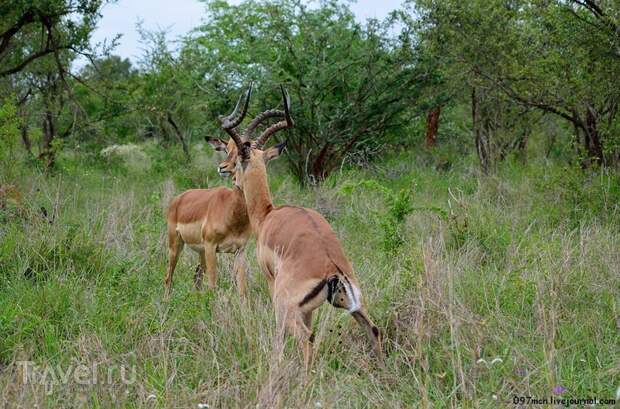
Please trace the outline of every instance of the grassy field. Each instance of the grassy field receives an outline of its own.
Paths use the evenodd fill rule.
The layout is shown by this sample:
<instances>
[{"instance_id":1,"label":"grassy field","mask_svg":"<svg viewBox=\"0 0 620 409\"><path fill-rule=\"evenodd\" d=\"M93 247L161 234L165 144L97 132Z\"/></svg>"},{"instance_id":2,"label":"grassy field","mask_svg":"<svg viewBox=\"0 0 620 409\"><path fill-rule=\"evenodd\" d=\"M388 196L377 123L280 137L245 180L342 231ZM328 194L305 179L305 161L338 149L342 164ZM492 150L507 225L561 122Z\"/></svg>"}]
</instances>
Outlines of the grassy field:
<instances>
[{"instance_id":1,"label":"grassy field","mask_svg":"<svg viewBox=\"0 0 620 409\"><path fill-rule=\"evenodd\" d=\"M33 170L22 171L16 183L31 214L19 216L14 206L0 211L0 400L7 407L150 407L219 408L512 407L514 396L571 398L615 398L620 382L620 180L615 174L588 173L543 159L526 164L505 162L493 176L482 177L473 161L439 165L423 152L406 152L360 170L342 170L319 187L301 189L276 161L270 172L274 201L316 208L332 223L361 281L370 315L385 333L386 366L378 367L362 332L345 312L323 305L314 320L316 357L312 375L304 381L299 354L292 339L287 345L284 363L276 366L270 356L275 323L266 283L256 265L253 242L249 252L249 302L241 304L231 272L233 256L221 255L217 291L195 291L191 280L198 256L186 248L178 266L171 300L162 297L166 258L164 211L169 200L184 189L224 184L215 174L216 158L199 146L190 166L151 146L149 170L129 170L118 164L106 165L79 153L59 159L59 170L48 176ZM47 208L47 219L39 215L41 206Z\"/></svg>"}]
</instances>

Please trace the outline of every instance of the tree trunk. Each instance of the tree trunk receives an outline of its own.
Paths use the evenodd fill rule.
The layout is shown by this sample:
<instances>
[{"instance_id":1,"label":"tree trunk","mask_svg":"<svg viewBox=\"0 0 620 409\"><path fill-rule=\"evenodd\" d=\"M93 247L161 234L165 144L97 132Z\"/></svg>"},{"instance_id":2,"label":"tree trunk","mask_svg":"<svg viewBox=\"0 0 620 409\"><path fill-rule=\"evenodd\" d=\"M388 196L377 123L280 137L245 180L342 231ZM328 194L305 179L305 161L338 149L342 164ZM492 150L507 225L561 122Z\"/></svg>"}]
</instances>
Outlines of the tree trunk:
<instances>
[{"instance_id":1,"label":"tree trunk","mask_svg":"<svg viewBox=\"0 0 620 409\"><path fill-rule=\"evenodd\" d=\"M597 165L604 164L604 159L602 145L597 126L597 117L595 112L589 107L586 110L586 118L584 130L585 138L585 147L592 162Z\"/></svg>"},{"instance_id":2,"label":"tree trunk","mask_svg":"<svg viewBox=\"0 0 620 409\"><path fill-rule=\"evenodd\" d=\"M476 93L476 89L472 88L471 102L472 110L472 126L474 131L475 139L475 145L481 168L484 174L488 174L488 154L484 143L478 116L478 106L479 102Z\"/></svg>"},{"instance_id":3,"label":"tree trunk","mask_svg":"<svg viewBox=\"0 0 620 409\"><path fill-rule=\"evenodd\" d=\"M39 157L40 160L44 160L47 168L53 167L55 161L55 157L53 149L53 143L55 136L55 130L53 116L52 112L49 106L49 101L46 100L45 105L45 111L42 125L43 131L43 138L41 142L41 147Z\"/></svg>"},{"instance_id":4,"label":"tree trunk","mask_svg":"<svg viewBox=\"0 0 620 409\"><path fill-rule=\"evenodd\" d=\"M327 175L331 169L326 169L326 161L329 150L331 145L328 143L326 143L321 150L318 155L314 160L312 165L311 176L316 180L323 180Z\"/></svg>"},{"instance_id":5,"label":"tree trunk","mask_svg":"<svg viewBox=\"0 0 620 409\"><path fill-rule=\"evenodd\" d=\"M441 106L438 105L430 110L427 115L426 128L426 146L431 147L436 145L436 139L438 131L440 113L441 111Z\"/></svg>"},{"instance_id":6,"label":"tree trunk","mask_svg":"<svg viewBox=\"0 0 620 409\"><path fill-rule=\"evenodd\" d=\"M526 125L525 129L523 129L521 134L516 142L517 156L521 162L525 163L527 159L527 153L526 151L530 133L530 129Z\"/></svg>"},{"instance_id":7,"label":"tree trunk","mask_svg":"<svg viewBox=\"0 0 620 409\"><path fill-rule=\"evenodd\" d=\"M177 137L182 145L183 151L187 160L188 160L189 162L190 158L189 148L186 142L184 137L176 123L173 119L170 113L168 111L167 116L167 120L170 124L174 130Z\"/></svg>"},{"instance_id":8,"label":"tree trunk","mask_svg":"<svg viewBox=\"0 0 620 409\"><path fill-rule=\"evenodd\" d=\"M32 156L32 145L29 137L28 130L29 132L28 125L28 124L24 122L20 126L20 130L22 141L28 153L28 154Z\"/></svg>"},{"instance_id":9,"label":"tree trunk","mask_svg":"<svg viewBox=\"0 0 620 409\"><path fill-rule=\"evenodd\" d=\"M22 141L28 153L28 154L32 156L32 144L28 134L29 128L28 126L29 122L29 116L27 108L25 106L28 99L32 95L32 90L29 88L27 92L22 97L18 99L17 103L18 111L18 115L20 119L19 127Z\"/></svg>"}]
</instances>

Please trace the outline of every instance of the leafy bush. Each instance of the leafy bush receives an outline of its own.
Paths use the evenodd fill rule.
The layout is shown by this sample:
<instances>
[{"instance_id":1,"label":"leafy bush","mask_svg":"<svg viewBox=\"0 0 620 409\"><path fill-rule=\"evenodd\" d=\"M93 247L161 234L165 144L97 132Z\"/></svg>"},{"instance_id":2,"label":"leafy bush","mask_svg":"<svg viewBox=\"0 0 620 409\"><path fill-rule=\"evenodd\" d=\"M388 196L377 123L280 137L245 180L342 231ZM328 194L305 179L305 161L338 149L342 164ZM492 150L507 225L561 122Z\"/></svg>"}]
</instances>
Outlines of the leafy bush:
<instances>
[{"instance_id":1,"label":"leafy bush","mask_svg":"<svg viewBox=\"0 0 620 409\"><path fill-rule=\"evenodd\" d=\"M15 177L17 150L22 148L19 146L19 127L20 121L15 106L8 97L4 102L0 101L0 183L10 181Z\"/></svg>"},{"instance_id":2,"label":"leafy bush","mask_svg":"<svg viewBox=\"0 0 620 409\"><path fill-rule=\"evenodd\" d=\"M373 190L381 194L384 205L380 211L375 211L375 219L382 231L381 247L387 253L392 255L402 246L405 241L403 229L406 218L414 209L412 199L411 191L405 189L401 189L397 192L392 191L374 180L362 180L356 183L349 182L344 184L340 189L341 193L348 195L352 194L354 190L361 188L367 190Z\"/></svg>"},{"instance_id":3,"label":"leafy bush","mask_svg":"<svg viewBox=\"0 0 620 409\"><path fill-rule=\"evenodd\" d=\"M245 1L236 7L220 1L208 3L210 19L197 29L197 36L185 44L182 55L188 67L201 66L202 79L207 78L204 88L211 103L207 108L212 119L230 110L242 84L255 80L261 91L256 93L257 105L262 109L274 107L281 99L276 84L285 84L291 94L293 115L296 125L287 137L289 154L287 158L294 174L302 183L321 181L352 154L375 155L380 145L391 141L390 135L402 142L402 131L410 119L418 113L418 97L429 73L418 69L412 62L415 57L409 45L390 38L390 26L373 20L361 25L347 6L335 1L316 2L312 5L282 0L277 1ZM233 91L223 95L222 89Z\"/></svg>"}]
</instances>

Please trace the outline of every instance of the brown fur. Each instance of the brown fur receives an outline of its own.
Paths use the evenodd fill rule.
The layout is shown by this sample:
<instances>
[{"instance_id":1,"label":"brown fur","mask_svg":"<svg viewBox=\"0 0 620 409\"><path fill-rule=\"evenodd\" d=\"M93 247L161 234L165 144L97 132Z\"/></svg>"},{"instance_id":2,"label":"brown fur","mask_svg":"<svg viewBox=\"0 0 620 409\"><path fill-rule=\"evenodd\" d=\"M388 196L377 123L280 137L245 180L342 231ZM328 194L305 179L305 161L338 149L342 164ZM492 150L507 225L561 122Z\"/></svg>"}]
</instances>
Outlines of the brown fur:
<instances>
[{"instance_id":1,"label":"brown fur","mask_svg":"<svg viewBox=\"0 0 620 409\"><path fill-rule=\"evenodd\" d=\"M357 279L336 235L327 221L316 211L302 207L290 206L273 207L266 174L266 161L278 155L274 147L267 151L251 148L249 159L237 161L237 176L243 189L251 227L257 238L256 253L259 265L267 278L276 313L276 318L279 329L278 333L283 335L285 329L291 332L299 341L303 351L306 371L312 366L312 333L311 328L312 312L330 297L333 306L349 309L356 320L366 331L377 354L381 357L381 344L379 331L364 311Z\"/></svg>"},{"instance_id":2,"label":"brown fur","mask_svg":"<svg viewBox=\"0 0 620 409\"><path fill-rule=\"evenodd\" d=\"M169 220L175 220L176 223L190 223L205 218L213 219L214 225L219 225L228 227L237 230L242 226L244 230L248 220L242 193L238 188L231 189L223 187L208 189L192 189L186 191L174 198L169 207L167 216Z\"/></svg>"},{"instance_id":3,"label":"brown fur","mask_svg":"<svg viewBox=\"0 0 620 409\"><path fill-rule=\"evenodd\" d=\"M222 187L208 189L194 189L186 191L176 197L171 203L167 212L169 260L165 282L166 294L170 293L172 285L173 275L179 256L185 244L190 245L199 255L201 267L196 270L195 281L196 288L200 288L202 284L202 276L205 270L208 274L209 288L215 288L217 279L217 265L216 252L236 253L234 267L238 288L240 295L244 298L246 291L245 246L251 234L250 227L243 194L237 186L232 189ZM220 164L219 168L230 168L228 159Z\"/></svg>"}]
</instances>

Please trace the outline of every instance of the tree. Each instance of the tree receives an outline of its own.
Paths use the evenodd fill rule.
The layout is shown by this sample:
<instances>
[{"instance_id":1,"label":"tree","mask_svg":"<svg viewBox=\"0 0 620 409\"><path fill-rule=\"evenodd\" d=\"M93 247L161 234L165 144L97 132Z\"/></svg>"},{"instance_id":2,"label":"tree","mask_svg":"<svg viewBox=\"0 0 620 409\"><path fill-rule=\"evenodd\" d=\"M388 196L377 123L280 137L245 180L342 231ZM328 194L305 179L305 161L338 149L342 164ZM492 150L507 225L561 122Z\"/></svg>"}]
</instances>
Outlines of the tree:
<instances>
[{"instance_id":1,"label":"tree","mask_svg":"<svg viewBox=\"0 0 620 409\"><path fill-rule=\"evenodd\" d=\"M103 0L7 0L0 5L0 78L20 72L33 62L44 57L52 55L56 57L61 53L69 50L75 53L83 53L89 46L88 42L90 34L95 26Z\"/></svg>"},{"instance_id":2,"label":"tree","mask_svg":"<svg viewBox=\"0 0 620 409\"><path fill-rule=\"evenodd\" d=\"M252 78L260 91L255 94L262 109L273 107L279 99L277 85L283 82L291 94L296 125L288 138L289 162L294 173L302 182L322 180L353 153L360 154L382 144L390 134L396 135L409 119L422 111L417 106L419 92L425 82L425 73L417 72L411 50L387 35L389 27L372 20L365 25L358 24L347 7L334 1L319 2L314 8L294 1L247 1L237 6L230 6L225 2L215 1L207 3L211 18L197 30L196 35L187 41L181 57L193 60L199 77L204 78L203 89L208 90L211 102L206 108L212 118L229 111L240 88Z\"/></svg>"},{"instance_id":3,"label":"tree","mask_svg":"<svg viewBox=\"0 0 620 409\"><path fill-rule=\"evenodd\" d=\"M449 78L448 86L454 89L470 89L473 115L478 112L477 125L486 122L484 116L496 115L493 105L499 109L506 104L493 104L499 98L531 110L552 114L571 123L591 163L603 163L617 157L617 135L613 130L618 128L617 108L620 95L620 89L613 84L620 75L619 50L620 5L616 2L522 0L509 2L494 0L489 1L475 0L465 4L455 0L416 0L409 3L415 10L420 38L426 49L440 64L445 78ZM486 105L490 109L478 110L480 104Z\"/></svg>"},{"instance_id":4,"label":"tree","mask_svg":"<svg viewBox=\"0 0 620 409\"><path fill-rule=\"evenodd\" d=\"M41 126L43 134L39 156L50 166L54 163L54 141L57 135L66 136L73 130L78 108L71 87L71 81L80 79L69 71L69 65L78 54L93 56L88 52L90 35L95 26L103 0L36 0L32 1L10 0L0 4L0 85L18 96L18 112L23 116L21 127L22 139L27 150L31 151L31 143L28 135L29 113L32 109L27 106L32 104L43 111ZM72 99L73 105L68 121L60 125L60 117L67 113L67 99Z\"/></svg>"},{"instance_id":5,"label":"tree","mask_svg":"<svg viewBox=\"0 0 620 409\"><path fill-rule=\"evenodd\" d=\"M93 58L91 63L84 66L79 73L79 81L72 81L72 90L86 120L80 122L74 133L74 139L82 143L88 141L92 143L104 144L110 142L124 142L137 139L137 132L143 122L135 113L139 111L133 103L132 98L139 84L139 74L128 59L123 59L117 56L110 55Z\"/></svg>"},{"instance_id":6,"label":"tree","mask_svg":"<svg viewBox=\"0 0 620 409\"><path fill-rule=\"evenodd\" d=\"M200 85L205 80L197 75L193 66L197 61L181 56L177 56L177 50L171 49L167 40L165 31L150 32L140 29L142 40L146 47L145 53L140 62L139 79L132 98L132 103L139 111L148 124L148 132L151 136L157 133L166 143L175 138L182 147L186 161L190 159L189 142L191 135L189 129L197 130L203 134L204 113L203 109L205 97Z\"/></svg>"}]
</instances>

